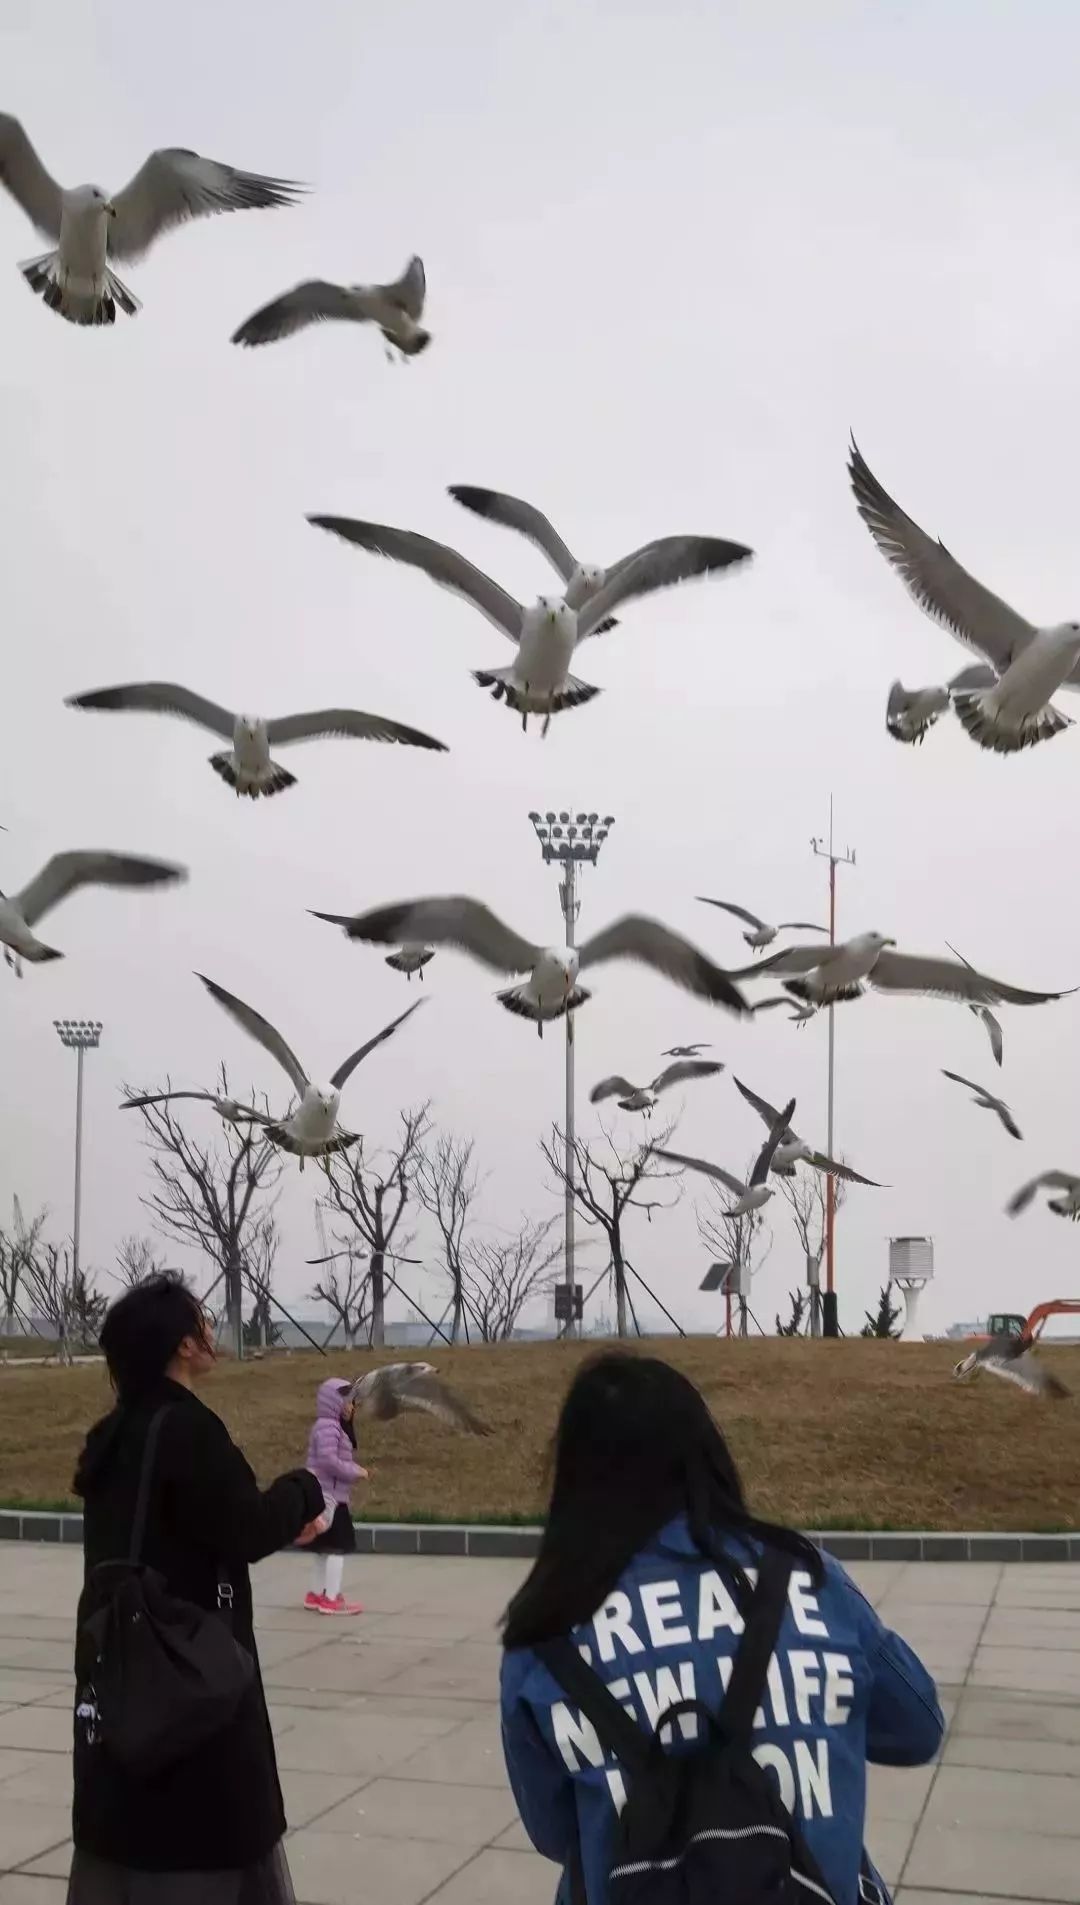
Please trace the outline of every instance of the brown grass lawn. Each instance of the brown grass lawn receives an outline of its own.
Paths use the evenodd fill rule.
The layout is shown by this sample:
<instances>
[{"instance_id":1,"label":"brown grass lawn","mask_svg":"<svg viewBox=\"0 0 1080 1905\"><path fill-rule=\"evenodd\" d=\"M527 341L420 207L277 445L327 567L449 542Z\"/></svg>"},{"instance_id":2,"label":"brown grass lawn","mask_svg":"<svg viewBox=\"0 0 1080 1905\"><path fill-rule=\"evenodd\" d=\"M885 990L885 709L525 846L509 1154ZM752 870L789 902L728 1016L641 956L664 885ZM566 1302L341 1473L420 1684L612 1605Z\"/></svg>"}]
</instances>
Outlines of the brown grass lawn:
<instances>
[{"instance_id":1,"label":"brown grass lawn","mask_svg":"<svg viewBox=\"0 0 1080 1905\"><path fill-rule=\"evenodd\" d=\"M731 1441L754 1506L764 1514L809 1528L1024 1529L1080 1529L1080 1398L1045 1405L986 1375L965 1386L951 1381L956 1344L909 1345L861 1341L697 1340L652 1346L698 1381ZM374 1467L372 1483L354 1494L354 1512L367 1518L461 1520L531 1519L541 1511L543 1455L569 1374L591 1349L542 1343L439 1352L437 1366L495 1431L491 1439L458 1435L423 1417L360 1426L360 1458ZM63 1368L0 1368L0 1502L47 1504L70 1499L70 1478L83 1430L110 1402L102 1367ZM263 1481L302 1462L317 1384L329 1371L351 1376L380 1360L369 1353L337 1354L330 1361L308 1353L216 1369L201 1393L223 1417ZM1080 1391L1080 1347L1040 1352L1071 1388Z\"/></svg>"}]
</instances>

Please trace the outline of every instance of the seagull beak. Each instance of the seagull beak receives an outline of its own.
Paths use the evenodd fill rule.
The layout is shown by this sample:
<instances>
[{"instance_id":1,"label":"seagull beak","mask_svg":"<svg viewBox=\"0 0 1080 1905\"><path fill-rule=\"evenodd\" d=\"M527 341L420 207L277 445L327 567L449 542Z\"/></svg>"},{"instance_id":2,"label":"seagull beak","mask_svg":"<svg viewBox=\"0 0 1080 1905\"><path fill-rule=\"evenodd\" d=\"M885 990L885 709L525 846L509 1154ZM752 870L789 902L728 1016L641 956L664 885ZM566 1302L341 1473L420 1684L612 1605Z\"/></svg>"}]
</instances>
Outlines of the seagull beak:
<instances>
[{"instance_id":1,"label":"seagull beak","mask_svg":"<svg viewBox=\"0 0 1080 1905\"><path fill-rule=\"evenodd\" d=\"M104 209L108 217L115 219L117 215L115 205L111 202L107 202Z\"/></svg>"}]
</instances>

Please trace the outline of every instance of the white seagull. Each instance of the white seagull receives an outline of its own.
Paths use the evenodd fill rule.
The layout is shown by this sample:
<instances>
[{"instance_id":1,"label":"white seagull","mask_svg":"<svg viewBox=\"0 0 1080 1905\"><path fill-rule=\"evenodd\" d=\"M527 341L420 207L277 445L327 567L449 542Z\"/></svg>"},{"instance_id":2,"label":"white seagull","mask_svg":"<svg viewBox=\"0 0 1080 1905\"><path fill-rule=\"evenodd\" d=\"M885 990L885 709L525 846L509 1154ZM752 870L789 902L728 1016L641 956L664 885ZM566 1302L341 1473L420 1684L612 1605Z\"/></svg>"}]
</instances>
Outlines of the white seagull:
<instances>
[{"instance_id":1,"label":"white seagull","mask_svg":"<svg viewBox=\"0 0 1080 1905\"><path fill-rule=\"evenodd\" d=\"M1022 989L988 976L961 962L933 956L911 955L894 950L897 941L877 932L868 932L834 945L789 947L749 967L734 970L730 976L738 981L769 969L783 979L785 990L805 1002L821 1005L863 996L864 981L877 990L901 994L921 994L983 1004L1006 1003L1034 1005L1062 998L1065 993ZM787 974L808 976L783 978Z\"/></svg>"},{"instance_id":2,"label":"white seagull","mask_svg":"<svg viewBox=\"0 0 1080 1905\"><path fill-rule=\"evenodd\" d=\"M418 730L385 717L348 709L331 709L288 715L267 721L231 711L175 683L147 682L116 686L69 697L64 705L94 711L142 711L178 715L229 741L229 748L208 758L213 769L239 797L268 797L296 784L296 777L272 760L269 749L303 740L337 736L400 744L438 751L448 751L443 743Z\"/></svg>"},{"instance_id":3,"label":"white seagull","mask_svg":"<svg viewBox=\"0 0 1080 1905\"><path fill-rule=\"evenodd\" d=\"M787 930L810 930L827 932L828 928L804 921L793 921L770 924L748 910L734 903L697 895L698 903L706 903L725 911L740 919L751 927L751 931L742 935L744 942L756 952L762 950L774 941L779 932Z\"/></svg>"},{"instance_id":4,"label":"white seagull","mask_svg":"<svg viewBox=\"0 0 1080 1905\"><path fill-rule=\"evenodd\" d=\"M32 929L42 917L72 893L86 886L143 887L186 881L187 869L170 863L99 850L61 852L50 859L34 879L17 893L7 897L0 891L0 943L4 948L4 961L21 977L20 960L38 964L64 957L62 953L39 940Z\"/></svg>"},{"instance_id":5,"label":"white seagull","mask_svg":"<svg viewBox=\"0 0 1080 1905\"><path fill-rule=\"evenodd\" d=\"M434 1366L421 1362L384 1364L356 1379L347 1393L359 1415L382 1421L393 1419L407 1412L424 1412L451 1426L484 1437L491 1431L439 1377Z\"/></svg>"},{"instance_id":6,"label":"white seagull","mask_svg":"<svg viewBox=\"0 0 1080 1905\"><path fill-rule=\"evenodd\" d=\"M663 1052L662 1056L673 1058L696 1058L704 1049L711 1049L710 1042L703 1041L687 1045L678 1045Z\"/></svg>"},{"instance_id":7,"label":"white seagull","mask_svg":"<svg viewBox=\"0 0 1080 1905\"><path fill-rule=\"evenodd\" d=\"M968 1380L982 1370L1011 1382L1029 1394L1052 1399L1062 1399L1070 1392L1035 1356L1030 1339L1002 1334L991 1338L983 1345L956 1364L953 1373L957 1380Z\"/></svg>"},{"instance_id":8,"label":"white seagull","mask_svg":"<svg viewBox=\"0 0 1080 1905\"><path fill-rule=\"evenodd\" d=\"M642 1112L649 1117L662 1091L678 1083L717 1074L725 1068L720 1062L689 1059L677 1061L669 1065L646 1087L635 1086L621 1075L612 1075L601 1080L589 1093L589 1102L594 1105L612 1097L617 1097L620 1109L633 1112Z\"/></svg>"},{"instance_id":9,"label":"white seagull","mask_svg":"<svg viewBox=\"0 0 1080 1905\"><path fill-rule=\"evenodd\" d=\"M849 471L858 510L882 554L896 570L921 609L965 643L982 653L998 678L986 691L954 691L953 706L966 731L981 747L1000 752L1014 752L1043 741L1073 723L1051 705L1050 697L1062 686L1080 688L1080 621L1041 627L1027 621L960 566L940 541L934 541L895 503L873 475L852 440Z\"/></svg>"},{"instance_id":10,"label":"white seagull","mask_svg":"<svg viewBox=\"0 0 1080 1905\"><path fill-rule=\"evenodd\" d=\"M987 1032L996 1064L1001 1067L1003 1060L1003 1036L1001 1024L988 1007L968 1002L968 1008L972 1014L979 1019ZM950 952L971 970L975 970L970 964L950 943L946 942Z\"/></svg>"},{"instance_id":11,"label":"white seagull","mask_svg":"<svg viewBox=\"0 0 1080 1905\"><path fill-rule=\"evenodd\" d=\"M285 206L294 203L302 188L289 181L240 171L181 148L155 150L123 189L111 197L95 184L63 189L46 170L18 119L0 113L0 180L37 228L56 248L20 264L19 269L47 306L69 321L81 325L113 324L117 306L130 316L139 309L138 301L111 269L108 259L139 259L162 233L193 218L226 211Z\"/></svg>"},{"instance_id":12,"label":"white seagull","mask_svg":"<svg viewBox=\"0 0 1080 1905\"><path fill-rule=\"evenodd\" d=\"M315 1085L279 1032L258 1012L202 974L197 974L211 995L238 1024L281 1064L299 1097L299 1106L282 1120L266 1121L267 1136L278 1146L299 1158L301 1171L308 1156L322 1157L344 1150L359 1141L359 1134L345 1131L337 1124L341 1089L360 1062L379 1045L388 1039L423 1002L419 1000L354 1052L337 1068L328 1085Z\"/></svg>"},{"instance_id":13,"label":"white seagull","mask_svg":"<svg viewBox=\"0 0 1080 1905\"><path fill-rule=\"evenodd\" d=\"M941 1068L945 1077L966 1087L974 1094L974 1101L979 1107L993 1111L997 1116L1005 1129L1013 1138L1020 1140L1022 1135L1006 1102L972 1081L946 1068Z\"/></svg>"},{"instance_id":14,"label":"white seagull","mask_svg":"<svg viewBox=\"0 0 1080 1905\"><path fill-rule=\"evenodd\" d=\"M1025 1184L1016 1192L1006 1208L1009 1215L1015 1217L1029 1207L1039 1189L1043 1188L1062 1191L1063 1195L1059 1198L1049 1198L1047 1207L1052 1213L1075 1222L1080 1220L1080 1177L1057 1170L1051 1170L1040 1174Z\"/></svg>"},{"instance_id":15,"label":"white seagull","mask_svg":"<svg viewBox=\"0 0 1080 1905\"><path fill-rule=\"evenodd\" d=\"M405 943L395 952L386 957L385 963L394 970L405 973L410 983L414 971L422 983L424 976L424 968L435 956L434 948L417 943Z\"/></svg>"},{"instance_id":16,"label":"white seagull","mask_svg":"<svg viewBox=\"0 0 1080 1905\"><path fill-rule=\"evenodd\" d=\"M573 1012L592 995L578 983L579 970L617 957L642 961L690 992L741 1014L749 1008L726 974L687 941L658 922L640 915L626 915L576 948L547 946L529 941L509 928L483 903L462 894L427 898L385 906L353 917L314 911L314 917L343 928L347 937L371 943L396 945L408 941L457 947L482 964L501 974L528 973L527 979L495 995L507 1010L534 1021L541 1037L544 1023Z\"/></svg>"},{"instance_id":17,"label":"white seagull","mask_svg":"<svg viewBox=\"0 0 1080 1905\"><path fill-rule=\"evenodd\" d=\"M722 1184L737 1200L727 1215L737 1218L762 1208L775 1194L768 1181L774 1155L794 1113L796 1100L792 1099L778 1116L754 1164L747 1184L719 1166L704 1160L658 1147L653 1150L655 1156L705 1175Z\"/></svg>"},{"instance_id":18,"label":"white seagull","mask_svg":"<svg viewBox=\"0 0 1080 1905\"><path fill-rule=\"evenodd\" d=\"M242 346L258 346L287 337L312 324L322 321L335 320L377 324L391 356L394 347L406 358L421 353L431 341L431 333L421 326L426 293L426 279L422 260L414 255L400 278L389 283L343 285L327 281L305 281L259 309L236 330L231 341Z\"/></svg>"},{"instance_id":19,"label":"white seagull","mask_svg":"<svg viewBox=\"0 0 1080 1905\"><path fill-rule=\"evenodd\" d=\"M993 669L981 664L974 664L943 685L907 690L898 679L891 684L886 711L886 729L900 743L912 745L923 742L929 729L952 704L953 694L959 691L991 689L998 679Z\"/></svg>"},{"instance_id":20,"label":"white seagull","mask_svg":"<svg viewBox=\"0 0 1080 1905\"><path fill-rule=\"evenodd\" d=\"M268 1115L227 1096L213 1092L194 1090L171 1090L123 1099L120 1110L139 1108L182 1100L211 1103L223 1120L236 1125L243 1123L257 1123L268 1125L274 1121Z\"/></svg>"},{"instance_id":21,"label":"white seagull","mask_svg":"<svg viewBox=\"0 0 1080 1905\"><path fill-rule=\"evenodd\" d=\"M576 646L595 632L618 604L748 559L753 553L743 545L716 538L685 536L662 539L610 573L601 587L577 610L562 598L546 596L527 608L454 549L414 532L340 516L311 514L307 520L375 554L418 568L436 583L470 602L518 648L513 665L474 672L474 679L521 716L524 729L530 713L544 715L542 732L546 733L553 713L588 701L601 691L569 673Z\"/></svg>"},{"instance_id":22,"label":"white seagull","mask_svg":"<svg viewBox=\"0 0 1080 1905\"><path fill-rule=\"evenodd\" d=\"M571 609L580 610L600 591L614 574L645 556L654 558L665 544L677 544L698 539L674 537L653 540L608 566L584 563L575 558L548 518L536 507L520 499L487 488L457 484L449 486L449 494L473 513L521 533L545 555L565 584L564 600ZM603 633L618 625L612 616L590 632Z\"/></svg>"},{"instance_id":23,"label":"white seagull","mask_svg":"<svg viewBox=\"0 0 1080 1905\"><path fill-rule=\"evenodd\" d=\"M774 1153L770 1169L777 1175L793 1179L797 1163L803 1162L824 1175L830 1175L852 1182L876 1188L882 1187L879 1183L860 1174L847 1165L813 1149L788 1126L784 1130ZM779 1111L735 1077L734 1081L739 1092L758 1114L770 1133L780 1116Z\"/></svg>"}]
</instances>

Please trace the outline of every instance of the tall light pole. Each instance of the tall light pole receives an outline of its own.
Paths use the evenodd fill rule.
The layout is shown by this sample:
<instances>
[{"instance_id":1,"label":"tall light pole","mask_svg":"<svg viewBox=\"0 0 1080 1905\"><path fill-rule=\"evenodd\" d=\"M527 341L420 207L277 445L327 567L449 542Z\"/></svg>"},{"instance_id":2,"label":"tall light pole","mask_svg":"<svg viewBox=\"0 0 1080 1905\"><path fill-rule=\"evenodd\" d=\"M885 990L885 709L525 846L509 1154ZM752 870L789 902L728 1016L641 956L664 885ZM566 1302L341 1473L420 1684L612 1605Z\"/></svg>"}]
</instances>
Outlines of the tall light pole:
<instances>
[{"instance_id":1,"label":"tall light pole","mask_svg":"<svg viewBox=\"0 0 1080 1905\"><path fill-rule=\"evenodd\" d=\"M825 1238L826 1260L826 1288L822 1298L823 1334L828 1337L836 1337L838 1333L837 1301L834 1284L835 1183L831 1173L826 1177L826 1215ZM841 864L855 866L857 856L852 848L839 855L834 848L833 821L833 800L830 794L828 842L813 836L811 843L814 855L828 859L829 869L829 944L836 944L836 867ZM835 1005L829 1004L828 1011L827 1148L829 1157L833 1157L834 1123L835 1036L834 1016ZM811 1290L812 1303L815 1292Z\"/></svg>"},{"instance_id":2,"label":"tall light pole","mask_svg":"<svg viewBox=\"0 0 1080 1905\"><path fill-rule=\"evenodd\" d=\"M567 947L574 948L576 923L580 904L577 895L577 867L596 864L600 848L614 824L613 815L599 816L596 812L572 814L566 810L529 813L546 864L558 864L562 874L559 891ZM566 1336L575 1335L574 1299L575 1295L575 1074L571 1014L567 1012L565 1053L564 1252L564 1279L566 1290Z\"/></svg>"},{"instance_id":3,"label":"tall light pole","mask_svg":"<svg viewBox=\"0 0 1080 1905\"><path fill-rule=\"evenodd\" d=\"M83 1066L85 1050L99 1048L102 1022L79 1020L54 1021L54 1026L64 1046L75 1050L77 1061L74 1188L73 1234L73 1275L77 1277L79 1269L81 1200L82 1128L83 1100Z\"/></svg>"}]
</instances>

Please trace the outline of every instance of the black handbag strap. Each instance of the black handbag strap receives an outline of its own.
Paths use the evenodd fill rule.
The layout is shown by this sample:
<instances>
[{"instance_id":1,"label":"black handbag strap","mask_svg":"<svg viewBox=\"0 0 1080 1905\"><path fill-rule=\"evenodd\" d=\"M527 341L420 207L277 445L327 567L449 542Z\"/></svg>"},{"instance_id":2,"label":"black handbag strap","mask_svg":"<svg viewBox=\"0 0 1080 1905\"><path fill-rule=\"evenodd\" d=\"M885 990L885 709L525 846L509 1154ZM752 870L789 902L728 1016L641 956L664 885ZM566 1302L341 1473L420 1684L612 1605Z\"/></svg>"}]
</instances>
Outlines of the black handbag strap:
<instances>
[{"instance_id":1,"label":"black handbag strap","mask_svg":"<svg viewBox=\"0 0 1080 1905\"><path fill-rule=\"evenodd\" d=\"M141 1564L149 1505L150 1489L158 1441L162 1424L172 1405L167 1403L159 1407L150 1420L144 1445L132 1527L128 1560L133 1567Z\"/></svg>"},{"instance_id":2,"label":"black handbag strap","mask_svg":"<svg viewBox=\"0 0 1080 1905\"><path fill-rule=\"evenodd\" d=\"M602 1680L584 1661L577 1647L566 1636L538 1643L533 1650L559 1684L591 1722L603 1747L615 1756L628 1771L636 1773L644 1770L650 1761L650 1739L614 1698Z\"/></svg>"},{"instance_id":3,"label":"black handbag strap","mask_svg":"<svg viewBox=\"0 0 1080 1905\"><path fill-rule=\"evenodd\" d=\"M755 1715L764 1689L769 1665L782 1628L793 1564L791 1559L775 1549L767 1549L762 1553L757 1582L721 1712L722 1723L729 1738L745 1746L749 1744Z\"/></svg>"}]
</instances>

